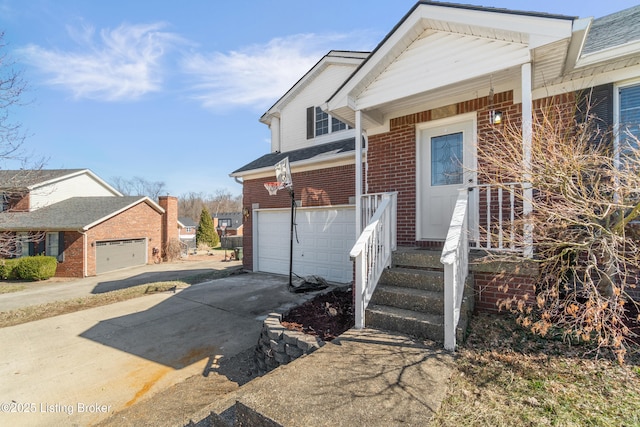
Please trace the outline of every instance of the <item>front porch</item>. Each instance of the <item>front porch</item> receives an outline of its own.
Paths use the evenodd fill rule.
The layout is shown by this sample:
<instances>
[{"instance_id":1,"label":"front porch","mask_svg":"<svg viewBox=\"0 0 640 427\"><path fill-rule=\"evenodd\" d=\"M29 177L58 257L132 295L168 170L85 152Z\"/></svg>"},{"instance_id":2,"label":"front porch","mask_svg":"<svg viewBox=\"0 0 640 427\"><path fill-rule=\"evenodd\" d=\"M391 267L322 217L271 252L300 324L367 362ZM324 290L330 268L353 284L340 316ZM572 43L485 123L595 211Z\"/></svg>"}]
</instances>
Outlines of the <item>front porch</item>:
<instances>
[{"instance_id":1,"label":"front porch","mask_svg":"<svg viewBox=\"0 0 640 427\"><path fill-rule=\"evenodd\" d=\"M535 264L524 261L518 263L502 262L499 256L487 261L486 254L526 252L522 240L517 241L516 236L523 235L522 230L516 233L516 217L522 210L518 208L517 185L509 184L499 189L485 185L461 189L451 219L446 240L442 242L417 242L423 247L397 245L396 237L397 223L397 193L364 194L361 201L362 222L367 225L350 254L355 261L355 312L357 328L371 327L408 334L443 343L446 349L455 350L457 342L463 340L469 317L474 310L499 311L501 302L525 294L532 294L536 271ZM469 228L469 190L475 191L478 203L473 209L476 220L474 228Z\"/></svg>"}]
</instances>

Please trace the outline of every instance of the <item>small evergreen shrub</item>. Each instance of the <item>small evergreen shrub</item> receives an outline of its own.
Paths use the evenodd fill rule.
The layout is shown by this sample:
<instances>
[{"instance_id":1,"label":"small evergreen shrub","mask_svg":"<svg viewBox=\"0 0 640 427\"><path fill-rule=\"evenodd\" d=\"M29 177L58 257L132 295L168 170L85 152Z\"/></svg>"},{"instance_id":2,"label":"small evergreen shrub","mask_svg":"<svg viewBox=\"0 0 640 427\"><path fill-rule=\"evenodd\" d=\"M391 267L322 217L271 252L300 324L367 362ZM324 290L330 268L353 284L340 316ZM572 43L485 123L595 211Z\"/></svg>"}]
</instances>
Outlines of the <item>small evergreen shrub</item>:
<instances>
[{"instance_id":1,"label":"small evergreen shrub","mask_svg":"<svg viewBox=\"0 0 640 427\"><path fill-rule=\"evenodd\" d=\"M2 259L0 262L0 280L14 280L18 278L17 275L16 268L18 264L19 259Z\"/></svg>"},{"instance_id":2,"label":"small evergreen shrub","mask_svg":"<svg viewBox=\"0 0 640 427\"><path fill-rule=\"evenodd\" d=\"M57 266L57 261L55 257L45 256L32 256L18 259L18 264L16 267L17 278L24 280L30 280L32 281L49 279L55 275Z\"/></svg>"}]
</instances>

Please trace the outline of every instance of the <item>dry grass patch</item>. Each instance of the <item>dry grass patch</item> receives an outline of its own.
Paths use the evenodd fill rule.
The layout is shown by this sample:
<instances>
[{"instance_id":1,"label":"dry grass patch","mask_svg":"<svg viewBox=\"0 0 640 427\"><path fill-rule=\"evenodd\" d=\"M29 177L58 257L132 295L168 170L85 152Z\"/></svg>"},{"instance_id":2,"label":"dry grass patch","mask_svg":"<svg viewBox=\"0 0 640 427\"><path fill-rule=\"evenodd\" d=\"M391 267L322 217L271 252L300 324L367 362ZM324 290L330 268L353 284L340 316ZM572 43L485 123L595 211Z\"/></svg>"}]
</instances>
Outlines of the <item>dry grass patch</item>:
<instances>
[{"instance_id":1,"label":"dry grass patch","mask_svg":"<svg viewBox=\"0 0 640 427\"><path fill-rule=\"evenodd\" d=\"M568 344L559 339L545 340L528 333L518 326L512 318L482 314L473 318L468 340L458 352L456 370L452 376L447 397L430 425L437 426L634 426L640 425L640 360L637 347L629 353L626 364L621 366L612 358L595 358L587 347Z\"/></svg>"},{"instance_id":2,"label":"dry grass patch","mask_svg":"<svg viewBox=\"0 0 640 427\"><path fill-rule=\"evenodd\" d=\"M20 324L70 313L82 310L106 305L154 293L174 290L180 287L185 287L188 285L182 282L176 281L174 282L161 282L148 285L142 285L100 294L91 295L84 297L36 305L0 313L0 327L14 326Z\"/></svg>"},{"instance_id":3,"label":"dry grass patch","mask_svg":"<svg viewBox=\"0 0 640 427\"><path fill-rule=\"evenodd\" d=\"M0 284L0 294L4 294L8 293L17 292L26 289L26 286L24 285L4 284Z\"/></svg>"},{"instance_id":4,"label":"dry grass patch","mask_svg":"<svg viewBox=\"0 0 640 427\"><path fill-rule=\"evenodd\" d=\"M7 327L70 313L82 310L106 305L139 297L153 293L170 291L185 288L191 285L221 278L238 273L240 269L219 270L187 277L176 281L150 283L104 293L91 295L84 297L36 305L0 313L0 328Z\"/></svg>"}]
</instances>

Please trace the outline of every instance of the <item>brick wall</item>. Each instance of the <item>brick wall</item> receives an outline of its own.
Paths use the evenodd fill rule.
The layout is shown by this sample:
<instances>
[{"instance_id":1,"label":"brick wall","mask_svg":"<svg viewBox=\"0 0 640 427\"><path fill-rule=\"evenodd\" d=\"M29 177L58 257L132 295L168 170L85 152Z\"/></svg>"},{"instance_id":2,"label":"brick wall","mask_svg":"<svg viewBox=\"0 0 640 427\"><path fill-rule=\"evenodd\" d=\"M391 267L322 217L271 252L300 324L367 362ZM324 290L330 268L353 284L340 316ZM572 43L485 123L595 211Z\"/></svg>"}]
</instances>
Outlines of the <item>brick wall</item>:
<instances>
[{"instance_id":1,"label":"brick wall","mask_svg":"<svg viewBox=\"0 0 640 427\"><path fill-rule=\"evenodd\" d=\"M160 206L165 210L165 212L162 217L162 241L161 248L164 249L170 240L178 240L179 236L179 232L177 223L178 221L178 201L177 197L169 196L160 196L158 201Z\"/></svg>"},{"instance_id":2,"label":"brick wall","mask_svg":"<svg viewBox=\"0 0 640 427\"><path fill-rule=\"evenodd\" d=\"M349 204L349 198L355 196L355 169L353 165L348 165L318 170L292 173L292 180L294 184L295 201L301 201L303 206L321 206ZM252 208L253 204L259 204L259 208L285 208L291 206L291 199L287 190L280 190L275 196L270 196L264 186L265 182L274 181L273 177L264 178L244 181L243 190L243 210L245 214L243 220L243 267L248 270L253 270L253 256L252 235L253 231L252 216Z\"/></svg>"},{"instance_id":3,"label":"brick wall","mask_svg":"<svg viewBox=\"0 0 640 427\"><path fill-rule=\"evenodd\" d=\"M492 312L505 311L504 307L500 307L499 303L515 298L519 299L527 295L533 300L535 280L533 276L524 276L503 274L492 272L482 272L480 273L474 273L475 310Z\"/></svg>"},{"instance_id":4,"label":"brick wall","mask_svg":"<svg viewBox=\"0 0 640 427\"><path fill-rule=\"evenodd\" d=\"M84 250L83 235L77 232L65 231L64 234L64 258L63 262L59 262L56 271L56 276L61 277L83 277Z\"/></svg>"},{"instance_id":5,"label":"brick wall","mask_svg":"<svg viewBox=\"0 0 640 427\"><path fill-rule=\"evenodd\" d=\"M87 275L92 276L96 275L96 247L90 245L96 241L107 240L134 239L144 238L148 238L147 261L151 259L151 254L153 247L161 248L162 240L162 214L158 212L146 203L139 203L131 208L94 227L87 232L88 245L87 248Z\"/></svg>"}]
</instances>

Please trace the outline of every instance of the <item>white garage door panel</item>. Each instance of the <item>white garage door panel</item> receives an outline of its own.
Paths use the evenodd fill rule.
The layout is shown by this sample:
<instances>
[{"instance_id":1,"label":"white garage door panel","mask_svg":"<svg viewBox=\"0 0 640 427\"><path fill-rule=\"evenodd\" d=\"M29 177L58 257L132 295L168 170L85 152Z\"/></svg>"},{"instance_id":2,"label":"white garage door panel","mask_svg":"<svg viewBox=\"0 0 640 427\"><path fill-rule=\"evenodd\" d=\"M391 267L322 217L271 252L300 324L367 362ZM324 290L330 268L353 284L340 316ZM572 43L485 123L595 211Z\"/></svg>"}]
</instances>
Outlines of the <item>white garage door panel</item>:
<instances>
[{"instance_id":1,"label":"white garage door panel","mask_svg":"<svg viewBox=\"0 0 640 427\"><path fill-rule=\"evenodd\" d=\"M352 263L349 257L349 252L355 241L355 211L353 206L327 209L311 208L299 208L296 213L297 239L294 233L293 272L299 276L318 275L330 281L346 283L352 281ZM266 210L257 212L257 271L288 275L289 266L290 210Z\"/></svg>"}]
</instances>

